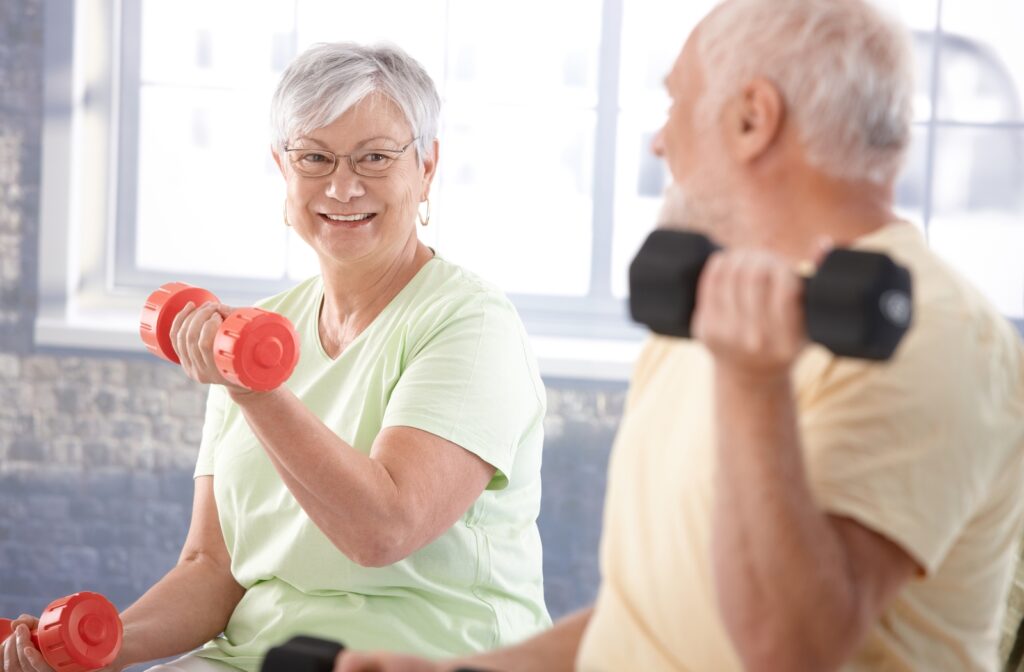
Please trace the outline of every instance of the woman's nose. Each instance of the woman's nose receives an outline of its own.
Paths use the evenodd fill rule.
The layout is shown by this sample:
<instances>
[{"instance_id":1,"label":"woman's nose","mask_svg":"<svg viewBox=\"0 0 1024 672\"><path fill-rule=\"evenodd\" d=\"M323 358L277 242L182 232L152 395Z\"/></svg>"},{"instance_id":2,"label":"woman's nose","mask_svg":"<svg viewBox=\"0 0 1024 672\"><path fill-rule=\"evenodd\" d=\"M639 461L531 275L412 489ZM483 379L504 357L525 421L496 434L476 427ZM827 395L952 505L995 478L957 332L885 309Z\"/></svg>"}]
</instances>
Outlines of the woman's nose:
<instances>
[{"instance_id":1,"label":"woman's nose","mask_svg":"<svg viewBox=\"0 0 1024 672\"><path fill-rule=\"evenodd\" d=\"M361 177L353 171L347 162L340 161L333 172L328 177L327 196L345 202L365 194L365 188Z\"/></svg>"}]
</instances>

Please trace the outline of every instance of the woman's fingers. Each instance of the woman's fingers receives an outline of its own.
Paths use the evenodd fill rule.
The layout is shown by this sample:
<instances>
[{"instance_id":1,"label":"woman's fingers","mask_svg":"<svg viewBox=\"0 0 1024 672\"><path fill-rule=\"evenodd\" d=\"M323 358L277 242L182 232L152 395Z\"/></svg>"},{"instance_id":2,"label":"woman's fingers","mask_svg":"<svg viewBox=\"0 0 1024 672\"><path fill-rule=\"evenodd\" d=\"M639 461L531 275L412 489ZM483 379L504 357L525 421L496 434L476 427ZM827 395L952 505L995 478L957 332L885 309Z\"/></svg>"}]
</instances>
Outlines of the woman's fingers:
<instances>
[{"instance_id":1,"label":"woman's fingers","mask_svg":"<svg viewBox=\"0 0 1024 672\"><path fill-rule=\"evenodd\" d=\"M18 664L23 672L52 672L52 668L47 665L43 659L41 654L35 649L32 643L29 629L23 624L17 627L15 634Z\"/></svg>"},{"instance_id":2,"label":"woman's fingers","mask_svg":"<svg viewBox=\"0 0 1024 672\"><path fill-rule=\"evenodd\" d=\"M198 380L205 363L205 358L199 341L202 329L215 311L215 304L205 303L193 312L187 319L183 327L185 348L187 348L190 365L189 374Z\"/></svg>"},{"instance_id":3,"label":"woman's fingers","mask_svg":"<svg viewBox=\"0 0 1024 672\"><path fill-rule=\"evenodd\" d=\"M216 365L213 346L217 332L223 323L225 313L229 313L230 309L220 304L207 302L198 307L187 304L172 323L172 341L186 375L197 382L206 383L218 383L223 382Z\"/></svg>"},{"instance_id":4,"label":"woman's fingers","mask_svg":"<svg viewBox=\"0 0 1024 672\"><path fill-rule=\"evenodd\" d=\"M26 646L33 649L31 642L31 630L38 625L38 619L28 614L22 614L10 622L11 635L7 639L0 643L0 672L36 672L29 659L24 657L23 650ZM44 664L43 670L50 671L49 667ZM39 660L43 661L40 655Z\"/></svg>"},{"instance_id":5,"label":"woman's fingers","mask_svg":"<svg viewBox=\"0 0 1024 672\"><path fill-rule=\"evenodd\" d=\"M52 668L46 663L41 653L30 645L21 649L22 659L22 666L26 672L54 672Z\"/></svg>"},{"instance_id":6,"label":"woman's fingers","mask_svg":"<svg viewBox=\"0 0 1024 672\"><path fill-rule=\"evenodd\" d=\"M33 616L26 614L22 614L13 620L12 620L10 625L12 633L16 630L19 625L24 625L31 631L38 627L39 619Z\"/></svg>"},{"instance_id":7,"label":"woman's fingers","mask_svg":"<svg viewBox=\"0 0 1024 672\"><path fill-rule=\"evenodd\" d=\"M202 360L204 368L208 370L217 368L215 360L214 342L218 331L223 322L223 318L218 311L214 311L210 316L203 324L199 333L198 340L198 352Z\"/></svg>"},{"instance_id":8,"label":"woman's fingers","mask_svg":"<svg viewBox=\"0 0 1024 672\"><path fill-rule=\"evenodd\" d=\"M171 344L180 360L183 355L183 346L181 338L182 327L187 317L195 310L195 304L189 301L173 319L169 332L169 337Z\"/></svg>"},{"instance_id":9,"label":"woman's fingers","mask_svg":"<svg viewBox=\"0 0 1024 672\"><path fill-rule=\"evenodd\" d=\"M0 644L2 651L2 658L0 658L0 672L16 672L15 662L16 656L16 636L13 634Z\"/></svg>"}]
</instances>

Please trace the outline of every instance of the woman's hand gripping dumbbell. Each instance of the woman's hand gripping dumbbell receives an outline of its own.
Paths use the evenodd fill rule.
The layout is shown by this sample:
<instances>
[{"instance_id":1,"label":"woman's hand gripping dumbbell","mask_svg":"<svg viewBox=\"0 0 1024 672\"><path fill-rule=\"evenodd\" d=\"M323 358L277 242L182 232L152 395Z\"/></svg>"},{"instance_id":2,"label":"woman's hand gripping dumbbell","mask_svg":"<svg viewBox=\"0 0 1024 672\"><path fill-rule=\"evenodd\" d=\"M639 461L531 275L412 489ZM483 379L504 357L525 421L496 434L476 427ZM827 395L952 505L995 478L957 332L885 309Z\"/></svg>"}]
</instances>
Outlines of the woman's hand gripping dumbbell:
<instances>
[{"instance_id":1,"label":"woman's hand gripping dumbbell","mask_svg":"<svg viewBox=\"0 0 1024 672\"><path fill-rule=\"evenodd\" d=\"M195 311L207 312L204 328L217 327L212 339L212 362L208 352L190 352L189 356L199 364L204 363L210 368L214 367L227 382L254 391L266 391L276 388L289 378L299 359L298 337L292 324L284 316L257 308L243 308L229 311L219 304L217 297L206 290L176 281L164 285L149 296L142 311L140 323L140 334L148 349L154 354L175 363L182 363L175 348L181 343L172 343L172 331L179 328L183 318ZM209 333L198 336L201 342L210 338ZM222 382L217 380L203 380L200 382ZM185 311L189 303L194 307Z\"/></svg>"},{"instance_id":2,"label":"woman's hand gripping dumbbell","mask_svg":"<svg viewBox=\"0 0 1024 672\"><path fill-rule=\"evenodd\" d=\"M116 608L100 594L88 592L81 592L53 601L38 619L19 618L14 620L0 619L0 644L3 648L3 658L0 662L0 670L38 670L39 657L49 667L59 672L86 672L102 668L114 661L122 646L123 628ZM29 629L29 639L36 652L22 651L29 642L17 641L22 636L14 632L24 626Z\"/></svg>"},{"instance_id":3,"label":"woman's hand gripping dumbbell","mask_svg":"<svg viewBox=\"0 0 1024 672\"><path fill-rule=\"evenodd\" d=\"M803 279L803 305L806 337L840 356L877 360L889 359L910 325L912 316L912 286L909 272L884 254L846 249L834 249L827 255L814 275ZM710 256L720 248L701 234L676 229L660 228L651 233L630 266L630 308L633 319L659 334L690 338L691 322L697 302L699 279Z\"/></svg>"}]
</instances>

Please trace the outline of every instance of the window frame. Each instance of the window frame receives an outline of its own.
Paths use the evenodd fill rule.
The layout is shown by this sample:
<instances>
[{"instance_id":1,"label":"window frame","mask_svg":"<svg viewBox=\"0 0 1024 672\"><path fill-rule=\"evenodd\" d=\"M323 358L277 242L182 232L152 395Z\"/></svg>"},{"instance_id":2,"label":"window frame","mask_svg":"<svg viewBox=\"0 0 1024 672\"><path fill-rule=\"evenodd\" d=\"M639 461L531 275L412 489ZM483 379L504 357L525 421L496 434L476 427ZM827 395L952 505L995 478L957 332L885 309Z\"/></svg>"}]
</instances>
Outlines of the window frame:
<instances>
[{"instance_id":1,"label":"window frame","mask_svg":"<svg viewBox=\"0 0 1024 672\"><path fill-rule=\"evenodd\" d=\"M169 279L166 273L141 270L134 263L139 100L141 3L118 0L49 0L44 6L44 119L40 229L39 305L34 337L38 347L144 352L135 317L149 291L172 278L212 289L227 303L245 305L295 284L293 279L267 280L180 273ZM587 296L575 297L511 294L538 354L544 376L627 380L646 331L628 320L628 301L613 296L612 273L616 187L615 168L621 110L619 96L624 0L603 0L598 68L595 139L593 161L590 286ZM914 122L926 135L922 222L926 236L932 217L936 135L944 128L1008 129L1024 131L1024 122L976 123L945 120L937 116L943 29L941 2L937 5L931 50L930 110L927 120ZM83 189L82 130L86 123L104 123L108 178L102 197L92 204ZM94 34L106 26L106 66L87 77L82 68L85 51L103 41ZM1024 335L1024 319L1011 320Z\"/></svg>"}]
</instances>

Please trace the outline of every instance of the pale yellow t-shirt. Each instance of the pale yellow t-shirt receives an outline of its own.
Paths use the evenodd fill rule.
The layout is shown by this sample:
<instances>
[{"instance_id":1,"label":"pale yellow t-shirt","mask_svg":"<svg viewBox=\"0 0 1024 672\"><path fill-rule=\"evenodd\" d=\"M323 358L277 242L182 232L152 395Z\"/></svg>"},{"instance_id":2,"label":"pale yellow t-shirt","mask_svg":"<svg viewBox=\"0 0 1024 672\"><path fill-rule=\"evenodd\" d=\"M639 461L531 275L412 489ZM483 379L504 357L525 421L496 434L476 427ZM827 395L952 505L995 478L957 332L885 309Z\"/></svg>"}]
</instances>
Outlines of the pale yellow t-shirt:
<instances>
[{"instance_id":1,"label":"pale yellow t-shirt","mask_svg":"<svg viewBox=\"0 0 1024 672\"><path fill-rule=\"evenodd\" d=\"M541 543L537 527L545 392L522 325L511 303L497 290L457 266L437 257L430 260L344 352L332 361L319 342L317 320L324 288L318 276L260 304L291 319L300 337L301 357L286 386L324 423L359 452L368 453L381 429L391 426L411 426L450 440L494 466L497 471L486 491L453 526L428 545L388 567L363 568L340 552L307 516L282 481L241 412L219 385L211 387L196 476L212 474L219 516L235 580L247 589L223 633L199 653L249 671L258 670L264 651L298 633L340 640L353 649L382 649L435 657L458 655L514 643L550 625L543 594Z\"/></svg>"},{"instance_id":2,"label":"pale yellow t-shirt","mask_svg":"<svg viewBox=\"0 0 1024 672\"><path fill-rule=\"evenodd\" d=\"M834 357L820 346L809 347L795 366L794 379L800 430L811 488L822 509L857 520L902 546L926 571L903 588L875 625L846 670L993 670L1024 506L1024 353L1018 334L979 294L930 252L923 238L912 225L899 222L863 238L857 246L884 251L913 271L915 321L892 361L880 364ZM655 336L641 355L611 461L601 549L602 583L595 610L577 658L577 668L586 672L623 670L717 672L742 669L724 628L714 594L710 545L715 455L711 357L699 343Z\"/></svg>"}]
</instances>

